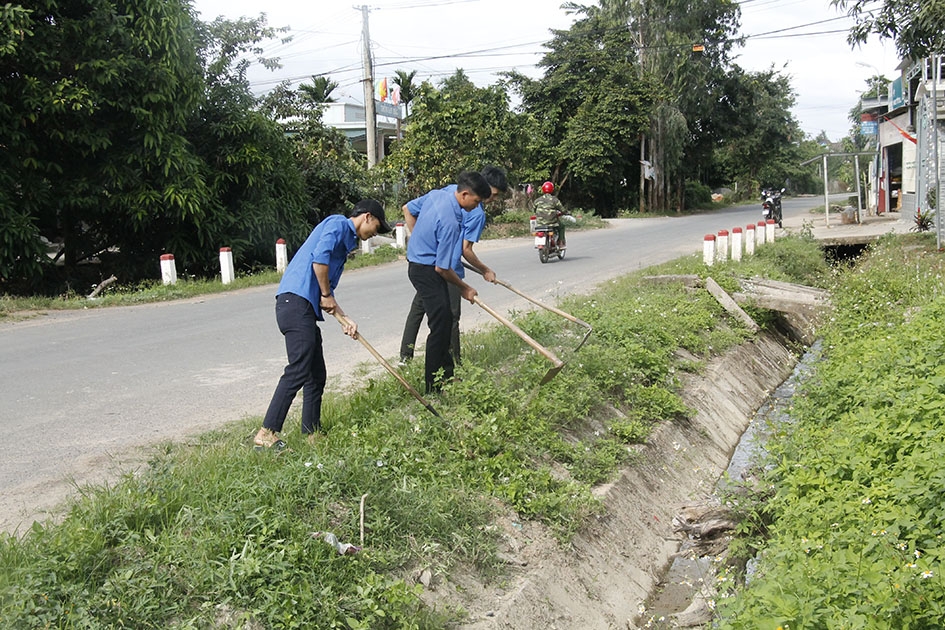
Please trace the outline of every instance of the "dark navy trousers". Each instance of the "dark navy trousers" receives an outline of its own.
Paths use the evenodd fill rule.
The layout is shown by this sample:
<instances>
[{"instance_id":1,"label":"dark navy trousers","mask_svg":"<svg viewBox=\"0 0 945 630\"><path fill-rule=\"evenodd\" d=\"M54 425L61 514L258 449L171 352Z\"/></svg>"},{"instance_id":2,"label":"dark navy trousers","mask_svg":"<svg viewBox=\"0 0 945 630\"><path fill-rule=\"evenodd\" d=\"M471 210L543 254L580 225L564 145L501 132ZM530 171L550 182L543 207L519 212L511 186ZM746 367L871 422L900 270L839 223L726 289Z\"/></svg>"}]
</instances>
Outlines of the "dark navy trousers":
<instances>
[{"instance_id":1,"label":"dark navy trousers","mask_svg":"<svg viewBox=\"0 0 945 630\"><path fill-rule=\"evenodd\" d=\"M408 277L415 288L422 302L430 331L426 341L425 354L425 376L426 394L440 390L441 382L437 377L441 369L443 381L453 378L454 365L450 350L450 339L453 322L453 316L450 306L448 283L436 271L434 266L410 262L408 268Z\"/></svg>"},{"instance_id":2,"label":"dark navy trousers","mask_svg":"<svg viewBox=\"0 0 945 630\"><path fill-rule=\"evenodd\" d=\"M313 306L308 300L292 293L283 293L276 297L276 317L279 328L284 336L288 363L277 385L262 426L274 432L282 431L287 414L297 392L301 389L303 393L301 431L307 434L321 429L321 404L327 378L327 373L323 353L322 338Z\"/></svg>"},{"instance_id":3,"label":"dark navy trousers","mask_svg":"<svg viewBox=\"0 0 945 630\"><path fill-rule=\"evenodd\" d=\"M413 358L416 342L425 312L419 293L415 293L405 324L401 343L400 356L401 360ZM460 365L460 337L459 322L461 314L461 292L459 287L451 283L447 283L449 294L450 306L453 317L453 324L451 329L450 348L455 365Z\"/></svg>"}]
</instances>

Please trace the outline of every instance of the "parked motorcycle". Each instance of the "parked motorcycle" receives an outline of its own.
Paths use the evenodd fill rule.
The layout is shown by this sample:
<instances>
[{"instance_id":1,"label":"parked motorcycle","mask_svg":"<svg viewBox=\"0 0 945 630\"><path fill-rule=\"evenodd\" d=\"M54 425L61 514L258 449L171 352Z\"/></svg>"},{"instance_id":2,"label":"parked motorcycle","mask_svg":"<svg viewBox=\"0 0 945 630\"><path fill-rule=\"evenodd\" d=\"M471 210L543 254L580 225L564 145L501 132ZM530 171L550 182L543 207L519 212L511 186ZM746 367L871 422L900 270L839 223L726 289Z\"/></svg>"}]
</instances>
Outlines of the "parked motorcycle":
<instances>
[{"instance_id":1,"label":"parked motorcycle","mask_svg":"<svg viewBox=\"0 0 945 630\"><path fill-rule=\"evenodd\" d=\"M762 198L763 202L762 209L762 214L765 221L771 219L775 221L779 227L783 227L782 222L782 213L781 198L785 188L779 190L766 188L762 190Z\"/></svg>"},{"instance_id":2,"label":"parked motorcycle","mask_svg":"<svg viewBox=\"0 0 945 630\"><path fill-rule=\"evenodd\" d=\"M539 224L537 218L533 216L530 220L530 225L535 237L535 247L538 251L541 263L547 263L551 256L556 255L560 261L565 257L566 247L559 247L556 226L552 226Z\"/></svg>"}]
</instances>

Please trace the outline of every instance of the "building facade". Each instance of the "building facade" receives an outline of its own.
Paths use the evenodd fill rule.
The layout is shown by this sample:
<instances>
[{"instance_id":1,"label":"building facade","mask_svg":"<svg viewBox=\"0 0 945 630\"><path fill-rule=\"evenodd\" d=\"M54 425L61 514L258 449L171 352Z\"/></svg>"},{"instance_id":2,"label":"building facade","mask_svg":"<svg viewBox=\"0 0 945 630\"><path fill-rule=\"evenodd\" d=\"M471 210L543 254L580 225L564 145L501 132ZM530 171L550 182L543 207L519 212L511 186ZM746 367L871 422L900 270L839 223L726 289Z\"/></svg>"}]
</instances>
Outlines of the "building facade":
<instances>
[{"instance_id":1,"label":"building facade","mask_svg":"<svg viewBox=\"0 0 945 630\"><path fill-rule=\"evenodd\" d=\"M937 55L917 61L905 61L897 68L898 76L890 83L888 97L871 102L862 102L864 120L878 120L878 150L876 159L871 169L875 184L875 196L870 205L880 213L889 211L900 212L906 217L913 218L919 212L924 213L936 210L942 193L945 170L942 165L945 135L945 56ZM941 222L937 220L936 225L941 240Z\"/></svg>"}]
</instances>

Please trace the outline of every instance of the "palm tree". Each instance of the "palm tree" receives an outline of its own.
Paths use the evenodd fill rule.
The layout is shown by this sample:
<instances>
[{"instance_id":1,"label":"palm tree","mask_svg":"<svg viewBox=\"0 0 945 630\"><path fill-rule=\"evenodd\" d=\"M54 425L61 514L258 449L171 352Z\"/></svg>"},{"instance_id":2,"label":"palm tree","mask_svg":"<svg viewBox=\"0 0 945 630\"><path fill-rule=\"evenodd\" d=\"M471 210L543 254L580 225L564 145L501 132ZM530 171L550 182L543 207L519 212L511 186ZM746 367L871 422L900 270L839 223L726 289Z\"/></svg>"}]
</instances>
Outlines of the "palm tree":
<instances>
[{"instance_id":1,"label":"palm tree","mask_svg":"<svg viewBox=\"0 0 945 630\"><path fill-rule=\"evenodd\" d=\"M312 76L313 84L309 85L304 83L300 84L298 88L299 93L304 101L312 104L331 103L336 102L334 98L329 95L340 85L326 76Z\"/></svg>"},{"instance_id":2,"label":"palm tree","mask_svg":"<svg viewBox=\"0 0 945 630\"><path fill-rule=\"evenodd\" d=\"M396 83L400 89L400 96L405 106L406 115L409 116L409 103L417 96L418 88L413 82L417 71L408 72L400 70L395 71Z\"/></svg>"}]
</instances>

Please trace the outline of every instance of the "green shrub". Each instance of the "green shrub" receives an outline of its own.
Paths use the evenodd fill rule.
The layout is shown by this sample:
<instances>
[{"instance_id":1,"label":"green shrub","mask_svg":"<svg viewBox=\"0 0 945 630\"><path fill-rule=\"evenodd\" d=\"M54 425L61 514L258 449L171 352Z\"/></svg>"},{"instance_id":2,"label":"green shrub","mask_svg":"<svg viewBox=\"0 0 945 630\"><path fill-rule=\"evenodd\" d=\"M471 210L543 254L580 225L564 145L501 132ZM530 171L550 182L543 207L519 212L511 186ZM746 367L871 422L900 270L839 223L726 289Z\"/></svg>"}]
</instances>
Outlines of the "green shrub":
<instances>
[{"instance_id":1,"label":"green shrub","mask_svg":"<svg viewBox=\"0 0 945 630\"><path fill-rule=\"evenodd\" d=\"M710 187L696 181L688 180L685 183L684 196L684 207L688 209L703 208L711 205L712 201L712 192Z\"/></svg>"}]
</instances>

